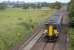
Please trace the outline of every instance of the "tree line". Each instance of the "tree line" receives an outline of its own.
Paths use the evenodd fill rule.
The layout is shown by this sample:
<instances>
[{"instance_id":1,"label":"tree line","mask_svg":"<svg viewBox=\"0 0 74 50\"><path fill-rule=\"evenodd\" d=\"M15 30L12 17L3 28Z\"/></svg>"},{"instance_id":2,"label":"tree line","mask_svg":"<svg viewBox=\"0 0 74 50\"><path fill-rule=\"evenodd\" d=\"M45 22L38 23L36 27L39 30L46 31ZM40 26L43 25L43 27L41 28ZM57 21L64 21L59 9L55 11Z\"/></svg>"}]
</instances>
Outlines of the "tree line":
<instances>
[{"instance_id":1,"label":"tree line","mask_svg":"<svg viewBox=\"0 0 74 50\"><path fill-rule=\"evenodd\" d=\"M0 3L0 10L2 10L8 7L17 8L21 8L26 9L31 8L36 9L34 8L39 8L39 9L43 7L48 7L58 9L61 7L61 3L59 2L52 3L42 2L30 3L23 3L19 2L21 3L15 2L17 3L12 2L14 3L8 2L2 2L4 3Z\"/></svg>"},{"instance_id":2,"label":"tree line","mask_svg":"<svg viewBox=\"0 0 74 50\"><path fill-rule=\"evenodd\" d=\"M36 8L49 7L50 5L50 4L45 2L41 3L40 2L34 3L22 3L24 4L20 3L20 4L16 2L17 3L0 3L0 9L5 9L7 7L11 7L16 8L14 7L26 9L29 8Z\"/></svg>"}]
</instances>

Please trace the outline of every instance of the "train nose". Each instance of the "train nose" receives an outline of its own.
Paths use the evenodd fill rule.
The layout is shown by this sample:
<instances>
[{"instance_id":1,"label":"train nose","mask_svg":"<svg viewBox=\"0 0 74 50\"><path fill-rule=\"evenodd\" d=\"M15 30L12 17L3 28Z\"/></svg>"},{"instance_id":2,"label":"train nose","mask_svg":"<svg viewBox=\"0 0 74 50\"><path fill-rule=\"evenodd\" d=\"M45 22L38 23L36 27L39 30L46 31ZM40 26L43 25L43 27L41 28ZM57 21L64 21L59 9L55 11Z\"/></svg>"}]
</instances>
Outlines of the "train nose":
<instances>
[{"instance_id":1,"label":"train nose","mask_svg":"<svg viewBox=\"0 0 74 50\"><path fill-rule=\"evenodd\" d=\"M56 42L58 38L58 36L53 35L55 36L49 36L47 35L44 37L46 42Z\"/></svg>"}]
</instances>

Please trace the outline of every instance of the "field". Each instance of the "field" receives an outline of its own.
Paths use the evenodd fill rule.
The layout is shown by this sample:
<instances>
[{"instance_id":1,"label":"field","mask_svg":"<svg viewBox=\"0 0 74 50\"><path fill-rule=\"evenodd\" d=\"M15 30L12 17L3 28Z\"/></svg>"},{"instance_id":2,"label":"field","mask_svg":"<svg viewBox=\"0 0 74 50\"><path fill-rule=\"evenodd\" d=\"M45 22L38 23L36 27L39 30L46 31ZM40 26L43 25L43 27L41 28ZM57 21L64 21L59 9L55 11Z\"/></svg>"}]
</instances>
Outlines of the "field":
<instances>
[{"instance_id":1,"label":"field","mask_svg":"<svg viewBox=\"0 0 74 50\"><path fill-rule=\"evenodd\" d=\"M37 23L39 23L49 16L51 13L52 12L54 12L50 9L45 10L39 9L27 9L13 8L7 8L6 10L0 11L0 50L9 50L14 47L17 46L15 45L20 43L28 37L31 36L33 28L39 24Z\"/></svg>"}]
</instances>

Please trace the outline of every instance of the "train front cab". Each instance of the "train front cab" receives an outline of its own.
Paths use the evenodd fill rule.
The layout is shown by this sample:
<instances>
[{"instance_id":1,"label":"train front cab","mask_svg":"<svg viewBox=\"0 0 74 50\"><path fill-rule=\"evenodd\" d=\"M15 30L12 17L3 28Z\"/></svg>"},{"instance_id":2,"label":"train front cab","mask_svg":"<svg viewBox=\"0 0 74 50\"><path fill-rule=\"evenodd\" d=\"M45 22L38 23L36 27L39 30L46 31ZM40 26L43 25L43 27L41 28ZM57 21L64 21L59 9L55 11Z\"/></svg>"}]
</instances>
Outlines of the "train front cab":
<instances>
[{"instance_id":1,"label":"train front cab","mask_svg":"<svg viewBox=\"0 0 74 50\"><path fill-rule=\"evenodd\" d=\"M45 39L46 37L46 41L51 42L56 42L58 38L59 33L58 28L59 25L47 24L45 24L46 26L45 30L46 34Z\"/></svg>"}]
</instances>

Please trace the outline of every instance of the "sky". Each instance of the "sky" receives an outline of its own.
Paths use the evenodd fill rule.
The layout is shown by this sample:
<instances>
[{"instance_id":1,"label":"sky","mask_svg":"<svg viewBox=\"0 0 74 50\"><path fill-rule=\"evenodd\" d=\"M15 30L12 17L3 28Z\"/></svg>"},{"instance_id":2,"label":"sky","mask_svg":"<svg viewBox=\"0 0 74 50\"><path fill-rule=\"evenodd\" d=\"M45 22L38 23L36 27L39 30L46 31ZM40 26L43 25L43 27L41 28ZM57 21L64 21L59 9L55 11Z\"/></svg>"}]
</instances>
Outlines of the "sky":
<instances>
[{"instance_id":1,"label":"sky","mask_svg":"<svg viewBox=\"0 0 74 50\"><path fill-rule=\"evenodd\" d=\"M71 1L70 0L8 0L13 2L19 1L30 2L47 2L52 3L58 1L63 3L67 3ZM0 0L0 2L7 1L9 1L7 0Z\"/></svg>"}]
</instances>

